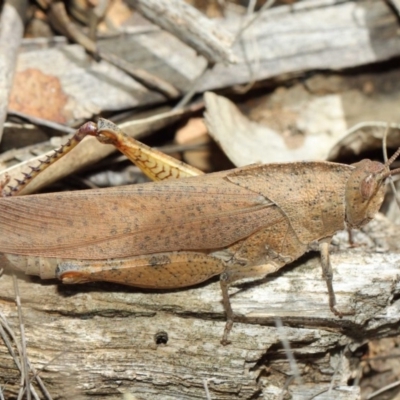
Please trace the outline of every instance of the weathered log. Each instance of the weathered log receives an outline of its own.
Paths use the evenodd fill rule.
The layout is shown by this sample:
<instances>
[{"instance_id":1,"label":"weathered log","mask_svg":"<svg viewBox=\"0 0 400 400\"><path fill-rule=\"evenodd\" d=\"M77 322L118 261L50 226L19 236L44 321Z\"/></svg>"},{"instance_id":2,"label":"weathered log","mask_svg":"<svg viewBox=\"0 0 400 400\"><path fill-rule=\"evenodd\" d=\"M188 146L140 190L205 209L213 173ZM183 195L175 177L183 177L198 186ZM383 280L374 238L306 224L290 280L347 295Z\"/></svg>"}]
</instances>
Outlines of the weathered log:
<instances>
[{"instance_id":1,"label":"weathered log","mask_svg":"<svg viewBox=\"0 0 400 400\"><path fill-rule=\"evenodd\" d=\"M225 321L218 282L207 282L195 288L166 292L148 291L108 284L67 286L26 278L19 280L29 359L54 398L85 398L96 395L109 399L120 399L122 393L131 393L138 399L182 399L205 398L203 384L206 380L212 399L251 399L257 395L266 399L277 399L289 392L293 399L304 399L319 394L316 399L359 399L359 388L348 385L357 372L357 349L369 339L399 334L400 286L398 281L400 254L387 249L397 238L390 224L381 217L369 227L369 236L360 233L356 240L374 244L372 250L365 244L355 249L343 249L333 252L334 284L340 309L354 308L355 315L338 318L331 313L318 257L309 256L265 279L263 283L230 290L232 305L242 321L235 323L230 338L233 343L225 347L220 344ZM0 343L0 385L7 399L18 391L20 374L5 346ZM0 281L0 310L14 331L20 331L11 276L5 274ZM293 372L282 345L282 339L290 343L302 381L291 379ZM275 321L279 317L285 327L276 329ZM332 381L333 394L328 393Z\"/></svg>"}]
</instances>

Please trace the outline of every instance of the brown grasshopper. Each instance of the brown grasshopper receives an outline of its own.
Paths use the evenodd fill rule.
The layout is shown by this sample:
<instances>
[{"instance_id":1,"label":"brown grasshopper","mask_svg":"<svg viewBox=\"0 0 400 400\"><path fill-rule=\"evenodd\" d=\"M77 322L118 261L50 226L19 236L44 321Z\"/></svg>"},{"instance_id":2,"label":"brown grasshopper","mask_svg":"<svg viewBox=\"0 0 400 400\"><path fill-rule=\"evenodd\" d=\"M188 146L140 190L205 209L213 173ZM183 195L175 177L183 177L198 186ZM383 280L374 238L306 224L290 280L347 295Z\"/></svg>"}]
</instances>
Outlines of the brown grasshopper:
<instances>
[{"instance_id":1,"label":"brown grasshopper","mask_svg":"<svg viewBox=\"0 0 400 400\"><path fill-rule=\"evenodd\" d=\"M386 164L365 160L350 166L331 162L303 162L254 165L206 175L200 171L128 138L111 122L100 118L97 125L91 122L84 125L77 131L74 140L55 153L54 159L61 157L86 135L93 135L105 143L112 143L140 167L150 178L162 182L95 190L44 194L15 197L32 178L54 160L50 159L44 161L8 192L5 188L0 203L0 263L42 278L57 278L66 283L82 283L92 281L108 281L145 288L166 289L192 286L219 274L227 321L222 340L225 345L234 319L227 289L231 283L243 278L263 277L294 261L308 251L316 248L320 251L324 277L327 283L330 309L338 316L344 315L337 310L332 283L332 271L329 259L329 244L333 235L339 230L362 227L371 220L379 209L384 197L386 177L400 173L400 168L390 171L389 167L400 153L400 148Z\"/></svg>"}]
</instances>

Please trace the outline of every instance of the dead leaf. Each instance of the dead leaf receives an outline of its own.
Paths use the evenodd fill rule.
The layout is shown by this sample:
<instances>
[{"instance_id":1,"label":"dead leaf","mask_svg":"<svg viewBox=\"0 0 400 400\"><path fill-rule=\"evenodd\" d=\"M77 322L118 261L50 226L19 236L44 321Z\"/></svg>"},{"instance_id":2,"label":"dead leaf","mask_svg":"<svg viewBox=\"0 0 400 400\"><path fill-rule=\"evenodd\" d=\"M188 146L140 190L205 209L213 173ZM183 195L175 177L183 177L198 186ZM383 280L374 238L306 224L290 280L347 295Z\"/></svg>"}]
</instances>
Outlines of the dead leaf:
<instances>
[{"instance_id":1,"label":"dead leaf","mask_svg":"<svg viewBox=\"0 0 400 400\"><path fill-rule=\"evenodd\" d=\"M9 108L11 110L21 112L33 116L60 123L65 123L68 119L65 108L69 97L64 93L59 79L52 75L45 74L38 69L29 68L16 73L10 97Z\"/></svg>"}]
</instances>

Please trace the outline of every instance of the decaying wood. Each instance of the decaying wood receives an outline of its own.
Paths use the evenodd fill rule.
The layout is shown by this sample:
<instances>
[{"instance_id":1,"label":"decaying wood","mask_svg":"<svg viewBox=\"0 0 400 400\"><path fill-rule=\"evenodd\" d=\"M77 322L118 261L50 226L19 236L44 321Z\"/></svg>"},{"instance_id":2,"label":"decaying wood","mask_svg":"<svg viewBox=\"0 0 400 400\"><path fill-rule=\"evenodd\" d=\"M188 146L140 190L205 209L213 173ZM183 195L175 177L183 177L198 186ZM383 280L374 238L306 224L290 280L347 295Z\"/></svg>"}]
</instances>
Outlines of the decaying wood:
<instances>
[{"instance_id":1,"label":"decaying wood","mask_svg":"<svg viewBox=\"0 0 400 400\"><path fill-rule=\"evenodd\" d=\"M203 380L207 379L212 399L248 399L257 394L266 399L279 399L285 386L294 399L308 398L321 392L317 399L358 399L358 388L346 384L357 372L357 349L368 339L399 334L397 321L400 317L398 271L399 253L379 253L361 248L334 253L332 257L335 273L334 283L340 305L354 308L357 315L341 319L334 317L328 307L325 283L321 277L319 259L314 257L302 261L300 266L285 269L262 284L238 291L231 296L233 307L246 319L235 325L231 334L232 344L223 348L219 342L225 321L218 282L208 283L194 289L166 292L149 292L118 286L106 285L66 286L25 279L19 281L28 345L28 356L36 370L41 370L40 375L54 398L85 398L95 394L118 400L124 392L133 393L137 399L204 398ZM1 278L0 309L16 332L18 328L11 277L6 275ZM0 345L0 372L4 394L16 393L19 375L5 348ZM274 317L280 317L285 327L284 334L292 347L303 382L287 382L292 373L281 345L282 333L274 327ZM168 335L167 344L156 344L157 338L164 337ZM333 393L327 394L334 374Z\"/></svg>"},{"instance_id":2,"label":"decaying wood","mask_svg":"<svg viewBox=\"0 0 400 400\"><path fill-rule=\"evenodd\" d=\"M153 22L176 36L206 58L212 64L220 62L228 64L236 62L237 58L234 53L231 47L234 39L233 35L227 31L217 22L209 19L199 11L182 0L148 0L144 1L140 0L129 0L130 3L146 17Z\"/></svg>"},{"instance_id":3,"label":"decaying wood","mask_svg":"<svg viewBox=\"0 0 400 400\"><path fill-rule=\"evenodd\" d=\"M397 35L398 21L388 6L381 1L350 1L334 4L330 1L316 3L309 0L295 5L265 11L243 35L246 58L239 43L235 49L241 62L228 67L218 64L199 82L198 91L211 90L248 82L250 74L248 66L244 60L255 62L258 67L254 72L254 78L258 80L270 78L286 73L296 73L316 69L336 69L357 66L390 59L400 53L400 46ZM157 103L166 100L160 94L146 89L126 74L105 62L96 63L79 45L70 45L65 47L22 53L18 59L17 75L22 73L24 80L33 79L26 71L36 70L49 75L48 65L52 65L51 73L60 83L68 99L60 111L67 122L75 122L90 119L92 115L107 110L118 110ZM200 59L194 51L167 32L155 31L125 37L123 41L116 37L98 42L99 49L105 52L109 51L129 61L134 68L144 69L170 83L183 93L191 86L191 82L203 71L206 61ZM229 20L220 23L233 33L240 27L238 20ZM53 101L48 97L47 102Z\"/></svg>"},{"instance_id":4,"label":"decaying wood","mask_svg":"<svg viewBox=\"0 0 400 400\"><path fill-rule=\"evenodd\" d=\"M163 94L169 98L175 98L179 96L179 92L171 85L166 81L162 80L156 76L150 74L145 70L131 67L130 63L111 53L107 53L99 52L95 41L85 34L70 20L66 10L66 5L62 2L53 2L50 4L49 15L57 24L65 35L73 40L73 41L82 45L89 54L95 55L115 66L132 76L133 78L147 87L155 90Z\"/></svg>"},{"instance_id":5,"label":"decaying wood","mask_svg":"<svg viewBox=\"0 0 400 400\"><path fill-rule=\"evenodd\" d=\"M271 293L268 293L268 288L274 287L274 292L274 293L278 293L280 288L279 286L269 285L265 291L268 295L257 294L257 289L254 289L256 292L257 299L254 303L247 299L243 304L241 304L240 312L246 312L241 315L246 317L245 322L263 324L272 322L272 316L277 316L281 317L280 312L277 312L277 304L281 305L285 303L285 300L292 304L290 308L284 313L284 323L298 327L299 324L313 327L317 324L319 326L324 326L324 329L340 329L342 334L343 332L346 337L350 337L354 340L360 342L371 337L370 335L377 335L388 334L387 329L387 321L391 319L391 324L394 325L398 316L396 312L393 320L393 310L389 308L388 310L382 310L382 303L378 303L382 300L382 289L385 294L384 299L384 307L391 306L392 300L396 298L396 292L397 284L393 284L394 275L393 271L396 267L392 267L398 262L398 257L393 253L386 254L386 257L382 257L377 260L368 260L368 253L363 254L359 253L358 256L364 260L365 265L363 265L362 277L366 278L370 283L369 279L375 274L368 273L367 269L369 264L373 266L374 269L384 268L385 273L380 272L380 276L387 284L389 276L389 286L384 284L383 289L381 286L377 295L378 304L377 307L371 307L370 303L365 309L365 304L360 302L359 298L363 296L362 292L366 288L362 285L366 282L361 280L361 287L359 279L355 279L354 272L347 271L342 275L340 269L341 261L337 261L339 271L339 275L344 276L350 280L350 291L346 292L346 288L341 286L340 277L339 280L339 289L336 288L337 291L342 292L342 301L339 299L340 309L345 310L353 309L355 311L355 315L350 317L350 320L346 318L337 321L335 317L324 315L323 308L320 307L323 304L321 295L324 294L326 301L326 295L325 291L319 292L315 280L309 278L306 284L301 280L308 274L302 275L297 275L293 283L289 283L289 288L291 285L298 295L295 299L293 295L286 298L286 293L281 300L278 298L273 298ZM22 199L18 198L10 202L9 209L5 209L6 212L10 211L10 215L16 215L21 225L21 230L16 226L17 232L22 232L27 227L32 225L26 224L22 224L23 218L26 218L22 215L18 215L18 212L15 214L15 210L19 210L22 208L18 204ZM2 247L7 252L14 253L14 250L7 250L7 241L13 243L13 234L16 233L9 230L10 224L5 217L2 225L6 228L5 232L8 232L9 237L3 232L4 239ZM199 313L197 305L192 303L186 299L187 305L191 304L191 308L185 308L179 305L181 311L177 311L178 316L186 315L186 316L195 315ZM66 255L69 257L84 257L86 253L79 253L76 247L73 253L67 253L67 249L71 248L71 246L66 246L65 242L67 238L64 238L63 246L62 255ZM54 236L45 232L46 226L51 224L46 224L41 228L37 219L40 213L37 213L32 220L34 226L39 226L39 230L49 238L50 242L45 242L50 243ZM290 335L285 333L279 328L275 333L276 337L280 337L280 340L295 343L296 347L298 341L294 338L285 338ZM159 340L166 341L164 333L173 330L173 326L168 326L167 331L163 330L155 333L154 338L155 344L160 344ZM269 309L266 311L257 307L257 301L264 300L261 304L271 304ZM307 305L307 296L311 293L317 293L320 295L318 299L310 299L312 303ZM342 336L340 343L335 344L339 348L345 344L354 346L354 343L348 340L344 341ZM216 316L219 318L220 311L217 311L211 308L211 311L206 311L207 315ZM353 253L353 264L350 268L351 271L357 271L357 267L354 266L359 264ZM369 297L373 298L374 294L370 285L367 283L367 292ZM88 308L92 307L96 303L94 299L88 297ZM80 210L78 201L76 202L71 198L72 209L77 206L76 210ZM80 220L79 216L76 211L67 212L68 216L72 215ZM353 224L354 226L358 226L358 216L353 222L348 216L348 222ZM229 179L233 181L233 178L239 176L243 177L240 170L237 174L232 174ZM251 178L246 180L248 185L254 189L254 183ZM348 381L352 375L347 374L345 378L341 376L341 382ZM380 322L372 324L372 329L369 322L372 317ZM331 227L324 227L327 229L331 229L332 233L338 229L336 225ZM384 327L382 331L382 324L378 316L380 314L384 314L382 317ZM297 224L292 214L291 223L294 227ZM60 209L57 215L61 220L64 218ZM303 355L296 348L295 352L301 359ZM268 347L274 348L278 344L274 343L269 343ZM262 367L275 368L279 367L269 364L264 366ZM243 171L252 171L256 168L262 168L260 167L252 167L252 169L247 168ZM114 253L107 252L108 256L112 258L116 256ZM38 246L36 242L32 240L33 245L33 249L38 248ZM174 305L173 301L166 307L173 309ZM280 292L285 291L285 286L287 291L288 283L286 283ZM45 207L41 207L40 212L44 211L45 212L49 211ZM375 288L380 286L379 285L376 279L374 282ZM308 376L306 371L301 374L304 378ZM66 211L70 209L65 204L63 210ZM45 254L52 256L58 255L50 252ZM280 275L276 275L276 280L282 279ZM323 232L330 237L329 230ZM128 246L123 246L123 250L129 250ZM325 237L321 234L316 234L316 237ZM300 305L296 304L296 299L300 300ZM257 385L253 390L261 390ZM245 332L245 335L250 336L253 334ZM68 239L74 238L74 236L68 235ZM172 325L176 326L176 320L174 320ZM141 327L148 333L149 329ZM282 383L283 390L287 384ZM299 381L299 385L300 389L303 384ZM287 213L286 209L282 204L282 208ZM212 301L210 304L207 304L207 308L212 305ZM271 276L266 281L271 282ZM200 306L200 315L202 312L202 306ZM52 248L52 244L49 244L49 249ZM233 296L234 300L240 297ZM347 351L351 351L350 347L345 350ZM158 309L153 305L153 310ZM289 176L289 170L285 175ZM243 331L239 334L243 337ZM40 255L42 253L31 253ZM234 303L234 308L236 312L236 306ZM312 310L316 315L310 313ZM252 292L251 298L255 295ZM389 265L389 269L384 265ZM276 288L278 288L278 292L275 292ZM392 335L396 330L392 330ZM201 340L198 336L196 340ZM261 367L258 363L256 367ZM267 392L269 387L267 382ZM380 179L381 181L383 178L383 174ZM346 264L350 263L347 259ZM150 249L151 252L156 249ZM365 216L361 219L365 220ZM388 271L389 275L385 275ZM112 317L116 317L114 313ZM298 318L300 314L302 318ZM233 336L231 340L235 340ZM273 354L271 358L275 358ZM291 375L293 375L293 371L292 369ZM248 294L248 291L243 292ZM34 314L30 313L31 317ZM362 343L358 343L357 345L363 344ZM291 185L293 188L293 181ZM194 331L198 333L201 331ZM188 343L187 346L191 347ZM266 169L269 166L265 166ZM349 204L353 206L353 203ZM312 242L312 239L308 240ZM175 248L171 248L173 251ZM339 254L345 254L344 252ZM226 302L225 304L225 310L226 308ZM293 307L294 303L296 307ZM89 311L91 314L93 311ZM340 365L338 368L342 368ZM44 251L47 252L46 248ZM343 296L344 292L345 296ZM240 339L238 339L239 343ZM269 362L270 358L268 358ZM280 373L282 373L281 369Z\"/></svg>"},{"instance_id":6,"label":"decaying wood","mask_svg":"<svg viewBox=\"0 0 400 400\"><path fill-rule=\"evenodd\" d=\"M24 29L24 16L27 6L27 0L21 0L17 1L5 1L2 9L0 23L0 109L0 142L3 131L3 127L7 114L8 100L11 88L17 59L17 55L22 38Z\"/></svg>"}]
</instances>

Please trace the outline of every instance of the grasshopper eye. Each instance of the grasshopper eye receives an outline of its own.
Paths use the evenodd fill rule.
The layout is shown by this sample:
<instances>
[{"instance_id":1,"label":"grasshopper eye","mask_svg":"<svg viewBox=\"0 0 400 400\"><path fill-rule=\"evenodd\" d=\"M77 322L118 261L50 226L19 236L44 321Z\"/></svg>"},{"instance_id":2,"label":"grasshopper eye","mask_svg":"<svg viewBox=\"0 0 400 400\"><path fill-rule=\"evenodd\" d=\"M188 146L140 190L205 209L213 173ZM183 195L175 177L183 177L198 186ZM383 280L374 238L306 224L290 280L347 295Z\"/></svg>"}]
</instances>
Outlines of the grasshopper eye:
<instances>
[{"instance_id":1,"label":"grasshopper eye","mask_svg":"<svg viewBox=\"0 0 400 400\"><path fill-rule=\"evenodd\" d=\"M363 200L367 200L371 198L373 196L377 189L377 180L375 175L374 174L370 174L360 182L360 192L363 199Z\"/></svg>"}]
</instances>

